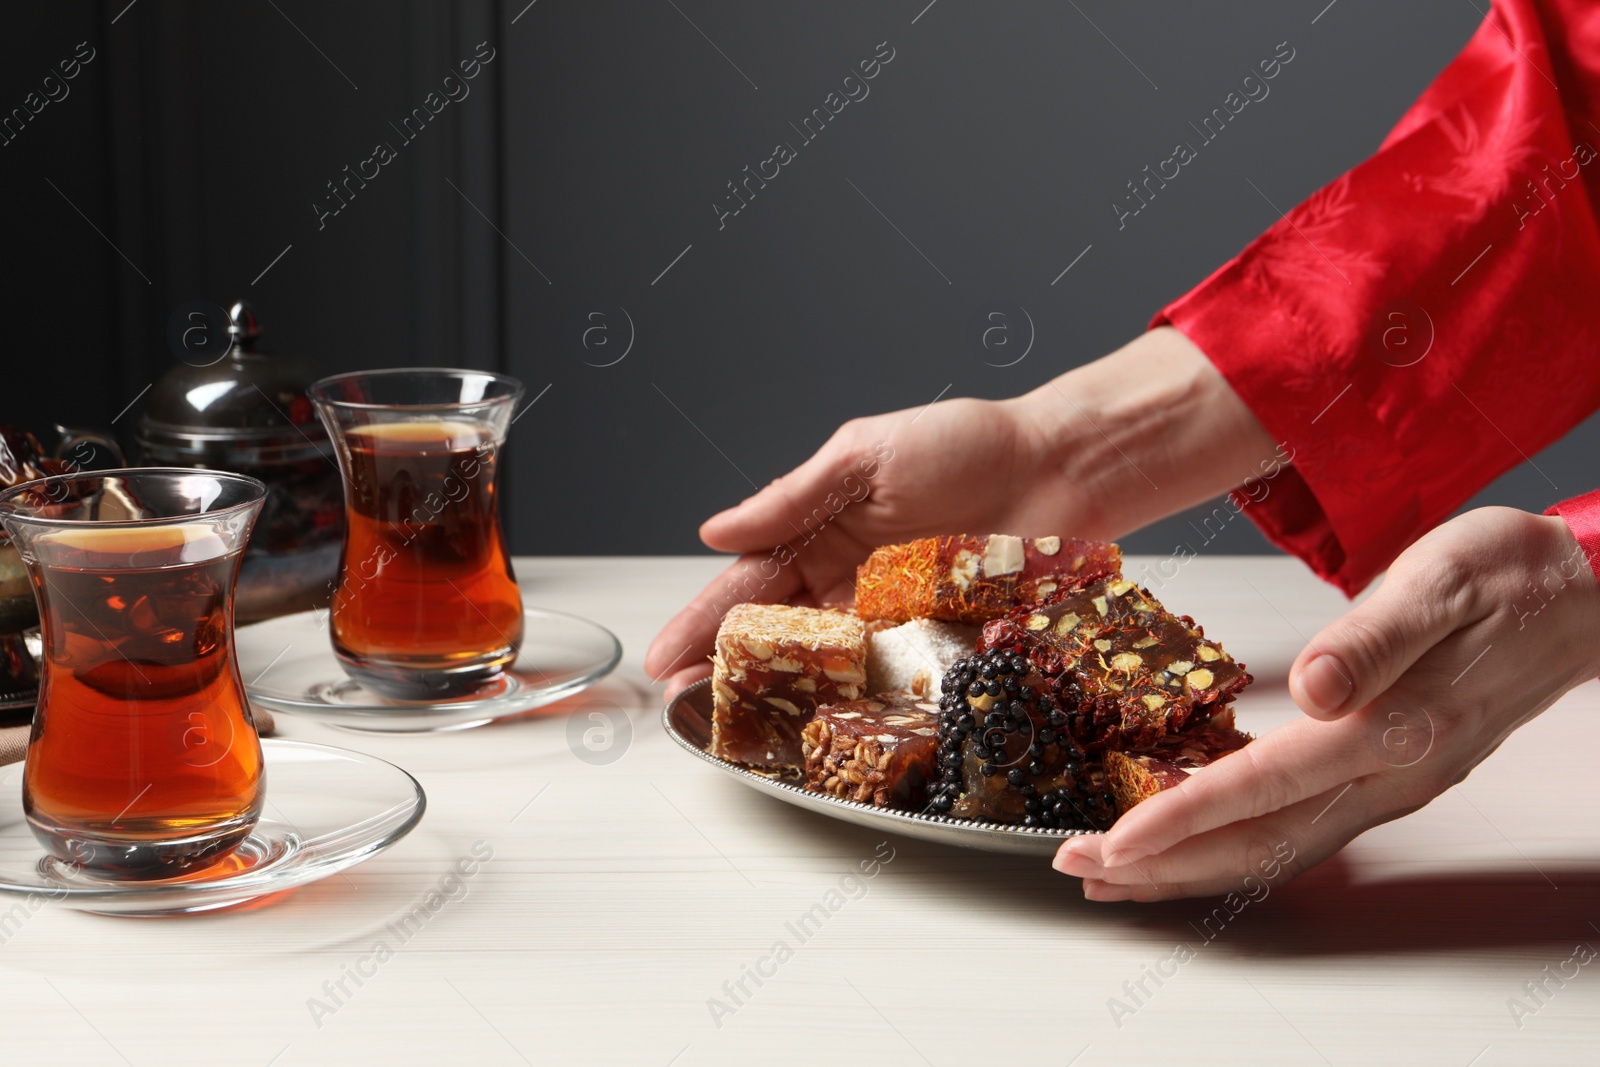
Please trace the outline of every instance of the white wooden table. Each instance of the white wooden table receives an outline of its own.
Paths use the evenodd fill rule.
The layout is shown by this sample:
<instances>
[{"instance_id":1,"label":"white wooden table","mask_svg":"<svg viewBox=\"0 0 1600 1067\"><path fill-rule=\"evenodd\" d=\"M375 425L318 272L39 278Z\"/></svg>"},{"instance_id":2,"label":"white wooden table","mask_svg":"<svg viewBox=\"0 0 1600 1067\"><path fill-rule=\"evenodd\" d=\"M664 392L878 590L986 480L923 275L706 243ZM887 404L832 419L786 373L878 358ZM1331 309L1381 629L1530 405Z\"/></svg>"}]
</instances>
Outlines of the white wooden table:
<instances>
[{"instance_id":1,"label":"white wooden table","mask_svg":"<svg viewBox=\"0 0 1600 1067\"><path fill-rule=\"evenodd\" d=\"M452 734L402 737L357 735L280 715L281 735L368 750L410 769L429 791L424 823L390 853L254 910L178 919L128 920L47 909L0 933L0 1064L206 1065L395 1064L973 1064L1534 1064L1595 1062L1600 966L1569 963L1581 945L1600 945L1599 684L1586 685L1518 735L1462 786L1410 818L1373 831L1324 867L1246 907L1223 928L1202 926L1215 902L1095 905L1045 863L883 838L761 797L675 749L658 728L659 698L639 664L654 631L720 564L704 559L518 560L529 602L587 615L614 629L628 652L616 676L563 706L591 730L595 711L632 726L614 735L612 763L586 763L562 713ZM1258 678L1241 703L1241 724L1259 733L1292 716L1284 674L1303 639L1340 611L1343 599L1284 558L1193 560L1157 595L1199 618ZM431 896L437 907L402 940L390 925ZM493 856L458 884L448 872L475 851ZM862 862L884 857L872 878L860 878ZM1545 980L1541 1006L1523 986ZM1513 1019L1511 997L1536 1010Z\"/></svg>"}]
</instances>

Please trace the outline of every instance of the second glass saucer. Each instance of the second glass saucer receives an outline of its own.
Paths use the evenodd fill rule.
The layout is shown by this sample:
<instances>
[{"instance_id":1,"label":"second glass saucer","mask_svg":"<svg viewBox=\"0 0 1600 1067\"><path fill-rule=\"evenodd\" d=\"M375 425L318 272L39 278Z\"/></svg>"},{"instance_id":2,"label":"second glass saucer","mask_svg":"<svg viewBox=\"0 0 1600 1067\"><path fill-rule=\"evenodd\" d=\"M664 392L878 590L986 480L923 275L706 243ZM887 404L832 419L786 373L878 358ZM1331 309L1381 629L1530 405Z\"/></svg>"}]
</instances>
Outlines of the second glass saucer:
<instances>
[{"instance_id":1,"label":"second glass saucer","mask_svg":"<svg viewBox=\"0 0 1600 1067\"><path fill-rule=\"evenodd\" d=\"M375 732L431 732L469 728L549 704L584 690L613 671L621 658L621 645L611 631L582 617L535 608L525 608L523 637L519 656L501 677L470 697L438 702L396 700L371 693L345 675L332 650L324 612L305 612L238 628L235 647L249 699L272 710L311 718L342 727Z\"/></svg>"}]
</instances>

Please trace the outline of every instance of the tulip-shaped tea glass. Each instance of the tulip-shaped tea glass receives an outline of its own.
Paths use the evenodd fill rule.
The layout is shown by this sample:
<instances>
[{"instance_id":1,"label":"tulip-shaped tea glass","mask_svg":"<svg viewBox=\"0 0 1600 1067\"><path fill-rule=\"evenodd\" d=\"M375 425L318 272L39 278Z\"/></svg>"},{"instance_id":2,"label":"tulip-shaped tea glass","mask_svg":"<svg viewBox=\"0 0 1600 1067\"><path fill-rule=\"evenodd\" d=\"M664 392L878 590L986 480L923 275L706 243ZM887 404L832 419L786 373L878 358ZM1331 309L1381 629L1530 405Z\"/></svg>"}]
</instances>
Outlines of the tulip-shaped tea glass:
<instances>
[{"instance_id":1,"label":"tulip-shaped tea glass","mask_svg":"<svg viewBox=\"0 0 1600 1067\"><path fill-rule=\"evenodd\" d=\"M27 483L0 494L0 516L30 573L41 617L44 669L24 769L24 810L32 831L54 857L92 875L113 879L172 878L220 860L244 841L260 816L264 787L261 749L236 665L233 644L233 594L239 559L266 490L256 479L221 472L152 468L57 476Z\"/></svg>"},{"instance_id":2,"label":"tulip-shaped tea glass","mask_svg":"<svg viewBox=\"0 0 1600 1067\"><path fill-rule=\"evenodd\" d=\"M347 523L339 576L330 608L332 647L345 672L364 687L383 696L405 700L452 701L485 690L517 656L523 629L522 602L506 549L496 504L497 460L523 388L515 379L485 372L444 369L394 369L338 375L313 384L309 392L336 448L344 484Z\"/></svg>"}]
</instances>

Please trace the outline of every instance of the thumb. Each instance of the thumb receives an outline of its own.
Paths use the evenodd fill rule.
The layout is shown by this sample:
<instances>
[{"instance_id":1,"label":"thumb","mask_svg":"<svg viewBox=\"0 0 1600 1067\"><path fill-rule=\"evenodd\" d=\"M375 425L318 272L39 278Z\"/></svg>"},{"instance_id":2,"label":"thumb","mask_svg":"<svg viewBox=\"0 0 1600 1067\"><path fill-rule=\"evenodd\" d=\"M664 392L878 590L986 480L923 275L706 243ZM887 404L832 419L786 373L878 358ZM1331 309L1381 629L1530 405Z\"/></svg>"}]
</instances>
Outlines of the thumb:
<instances>
[{"instance_id":1,"label":"thumb","mask_svg":"<svg viewBox=\"0 0 1600 1067\"><path fill-rule=\"evenodd\" d=\"M849 455L832 440L807 461L735 506L707 519L699 529L702 541L717 551L743 553L758 551L803 535L806 521L826 521L832 517L823 501L831 494L858 500L864 497L868 483L851 469Z\"/></svg>"},{"instance_id":2,"label":"thumb","mask_svg":"<svg viewBox=\"0 0 1600 1067\"><path fill-rule=\"evenodd\" d=\"M1435 645L1471 621L1464 599L1438 572L1452 573L1456 569L1447 567L1429 573L1417 568L1393 569L1373 595L1317 634L1298 657L1289 674L1290 693L1303 711L1316 718L1331 719L1370 705Z\"/></svg>"}]
</instances>

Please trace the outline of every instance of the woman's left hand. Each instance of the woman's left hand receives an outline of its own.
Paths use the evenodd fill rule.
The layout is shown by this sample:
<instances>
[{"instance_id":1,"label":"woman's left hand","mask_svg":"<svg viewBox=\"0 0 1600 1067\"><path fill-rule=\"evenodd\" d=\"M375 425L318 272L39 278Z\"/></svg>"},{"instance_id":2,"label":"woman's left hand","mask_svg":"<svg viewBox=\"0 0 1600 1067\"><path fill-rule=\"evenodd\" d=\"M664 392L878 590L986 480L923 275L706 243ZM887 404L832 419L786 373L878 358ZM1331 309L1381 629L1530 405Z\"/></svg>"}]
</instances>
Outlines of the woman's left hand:
<instances>
[{"instance_id":1,"label":"woman's left hand","mask_svg":"<svg viewBox=\"0 0 1600 1067\"><path fill-rule=\"evenodd\" d=\"M1316 635L1289 672L1290 693L1308 717L1279 728L1128 812L1106 835L1075 838L1058 850L1055 868L1081 878L1088 899L1151 901L1238 891L1247 875L1291 876L1325 859L1367 829L1419 809L1463 779L1509 735L1573 687L1600 674L1600 585L1563 519L1496 507L1471 511L1432 530L1398 557L1372 596Z\"/></svg>"}]
</instances>

